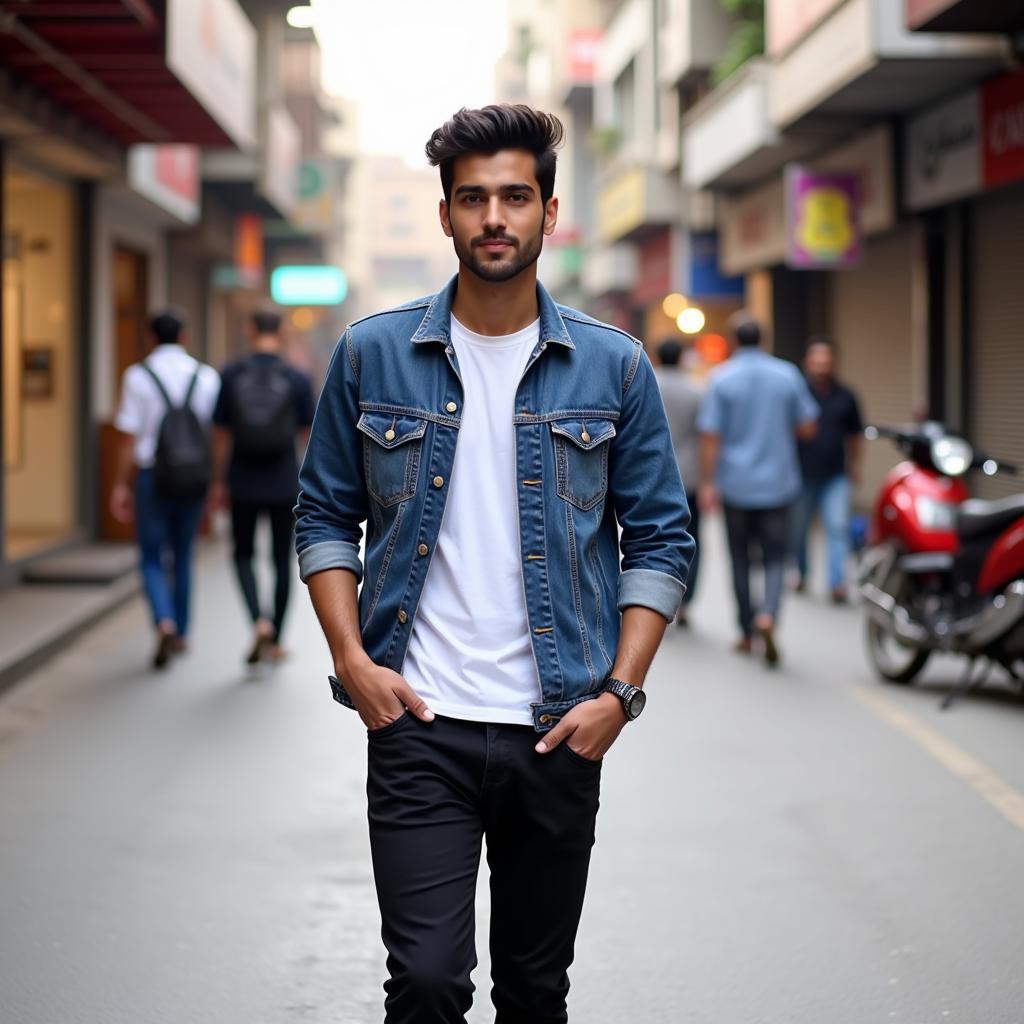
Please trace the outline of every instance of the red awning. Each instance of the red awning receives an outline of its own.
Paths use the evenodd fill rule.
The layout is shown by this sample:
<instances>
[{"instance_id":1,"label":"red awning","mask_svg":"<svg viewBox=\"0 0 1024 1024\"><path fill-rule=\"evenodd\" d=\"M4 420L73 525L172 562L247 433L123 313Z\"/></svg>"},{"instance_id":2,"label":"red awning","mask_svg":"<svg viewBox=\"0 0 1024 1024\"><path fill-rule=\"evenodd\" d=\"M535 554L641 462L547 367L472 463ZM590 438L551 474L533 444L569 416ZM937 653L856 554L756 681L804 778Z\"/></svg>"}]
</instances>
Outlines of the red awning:
<instances>
[{"instance_id":1,"label":"red awning","mask_svg":"<svg viewBox=\"0 0 1024 1024\"><path fill-rule=\"evenodd\" d=\"M233 146L233 142L207 110L169 70L165 62L165 0L68 0L59 3L46 0L0 0L0 65L121 144L179 142L213 147Z\"/></svg>"}]
</instances>

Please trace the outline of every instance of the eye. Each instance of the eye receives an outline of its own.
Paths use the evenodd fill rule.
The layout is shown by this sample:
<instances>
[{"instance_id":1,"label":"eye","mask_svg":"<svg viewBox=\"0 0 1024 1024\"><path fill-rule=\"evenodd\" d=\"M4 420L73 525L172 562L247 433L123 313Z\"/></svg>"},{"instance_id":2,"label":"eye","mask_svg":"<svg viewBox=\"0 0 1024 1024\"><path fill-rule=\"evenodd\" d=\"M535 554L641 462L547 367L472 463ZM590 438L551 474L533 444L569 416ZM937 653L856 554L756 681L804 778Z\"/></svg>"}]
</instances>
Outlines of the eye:
<instances>
[{"instance_id":1,"label":"eye","mask_svg":"<svg viewBox=\"0 0 1024 1024\"><path fill-rule=\"evenodd\" d=\"M524 203L528 201L528 197L524 194L520 193L514 193L508 197L511 202L516 203Z\"/></svg>"}]
</instances>

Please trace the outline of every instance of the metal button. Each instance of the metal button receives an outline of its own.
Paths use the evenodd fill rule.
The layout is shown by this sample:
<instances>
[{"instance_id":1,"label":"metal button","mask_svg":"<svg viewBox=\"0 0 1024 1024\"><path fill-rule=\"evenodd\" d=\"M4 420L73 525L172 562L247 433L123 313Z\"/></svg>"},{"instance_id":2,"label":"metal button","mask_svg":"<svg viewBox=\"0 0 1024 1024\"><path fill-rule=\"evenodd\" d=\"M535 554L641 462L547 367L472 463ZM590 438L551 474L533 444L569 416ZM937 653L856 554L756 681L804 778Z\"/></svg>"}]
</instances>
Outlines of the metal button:
<instances>
[{"instance_id":1,"label":"metal button","mask_svg":"<svg viewBox=\"0 0 1024 1024\"><path fill-rule=\"evenodd\" d=\"M539 718L539 724L546 724L551 721L551 716L548 714L542 714Z\"/></svg>"},{"instance_id":2,"label":"metal button","mask_svg":"<svg viewBox=\"0 0 1024 1024\"><path fill-rule=\"evenodd\" d=\"M581 436L584 442L588 442L591 440L591 436L587 430L583 429Z\"/></svg>"},{"instance_id":3,"label":"metal button","mask_svg":"<svg viewBox=\"0 0 1024 1024\"><path fill-rule=\"evenodd\" d=\"M426 556L429 552L429 547L425 544L421 543L417 549L419 556Z\"/></svg>"},{"instance_id":4,"label":"metal button","mask_svg":"<svg viewBox=\"0 0 1024 1024\"><path fill-rule=\"evenodd\" d=\"M406 624L408 617L406 612L404 609L400 609L398 613L398 619L401 624Z\"/></svg>"},{"instance_id":5,"label":"metal button","mask_svg":"<svg viewBox=\"0 0 1024 1024\"><path fill-rule=\"evenodd\" d=\"M446 408L447 412L451 413L455 413L458 408L457 404L453 401L447 402Z\"/></svg>"},{"instance_id":6,"label":"metal button","mask_svg":"<svg viewBox=\"0 0 1024 1024\"><path fill-rule=\"evenodd\" d=\"M396 433L394 429L389 429L384 433L385 440L390 441L394 440L396 436Z\"/></svg>"},{"instance_id":7,"label":"metal button","mask_svg":"<svg viewBox=\"0 0 1024 1024\"><path fill-rule=\"evenodd\" d=\"M441 488L444 484L444 478L439 475L433 478L433 485L437 488Z\"/></svg>"}]
</instances>

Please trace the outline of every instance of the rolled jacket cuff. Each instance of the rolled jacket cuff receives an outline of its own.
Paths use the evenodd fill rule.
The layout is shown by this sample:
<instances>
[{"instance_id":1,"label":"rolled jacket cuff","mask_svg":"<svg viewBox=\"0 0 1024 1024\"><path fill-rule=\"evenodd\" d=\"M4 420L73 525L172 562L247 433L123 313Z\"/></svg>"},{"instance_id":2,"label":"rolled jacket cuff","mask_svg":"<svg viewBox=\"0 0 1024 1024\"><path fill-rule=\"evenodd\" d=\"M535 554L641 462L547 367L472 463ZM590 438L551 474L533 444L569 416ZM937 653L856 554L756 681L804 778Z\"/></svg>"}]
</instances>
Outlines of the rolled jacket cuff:
<instances>
[{"instance_id":1,"label":"rolled jacket cuff","mask_svg":"<svg viewBox=\"0 0 1024 1024\"><path fill-rule=\"evenodd\" d=\"M357 546L345 541L324 541L313 544L298 553L300 578L306 583L313 574L332 569L345 569L355 573L358 582L362 580L363 570Z\"/></svg>"},{"instance_id":2,"label":"rolled jacket cuff","mask_svg":"<svg viewBox=\"0 0 1024 1024\"><path fill-rule=\"evenodd\" d=\"M670 621L674 619L685 591L685 585L673 576L659 571L646 569L630 569L620 575L618 585L618 607L620 611L631 606L642 606L654 610Z\"/></svg>"}]
</instances>

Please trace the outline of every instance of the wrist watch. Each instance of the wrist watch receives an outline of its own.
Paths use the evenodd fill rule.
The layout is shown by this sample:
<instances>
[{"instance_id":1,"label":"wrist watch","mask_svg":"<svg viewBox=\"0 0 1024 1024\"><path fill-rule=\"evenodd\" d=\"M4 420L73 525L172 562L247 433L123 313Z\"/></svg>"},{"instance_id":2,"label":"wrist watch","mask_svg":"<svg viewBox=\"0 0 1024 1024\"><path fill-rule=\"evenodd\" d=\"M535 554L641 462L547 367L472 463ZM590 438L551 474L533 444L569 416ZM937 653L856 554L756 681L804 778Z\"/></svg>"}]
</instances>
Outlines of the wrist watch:
<instances>
[{"instance_id":1,"label":"wrist watch","mask_svg":"<svg viewBox=\"0 0 1024 1024\"><path fill-rule=\"evenodd\" d=\"M627 721L632 721L639 717L646 704L646 695L642 689L614 677L608 677L605 683L604 690L615 695L621 700Z\"/></svg>"}]
</instances>

